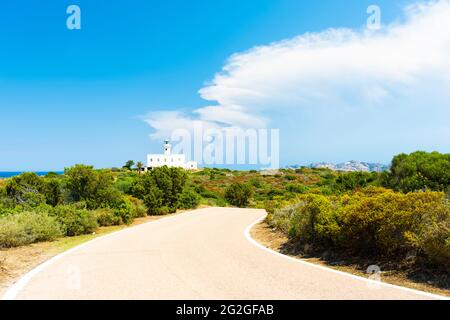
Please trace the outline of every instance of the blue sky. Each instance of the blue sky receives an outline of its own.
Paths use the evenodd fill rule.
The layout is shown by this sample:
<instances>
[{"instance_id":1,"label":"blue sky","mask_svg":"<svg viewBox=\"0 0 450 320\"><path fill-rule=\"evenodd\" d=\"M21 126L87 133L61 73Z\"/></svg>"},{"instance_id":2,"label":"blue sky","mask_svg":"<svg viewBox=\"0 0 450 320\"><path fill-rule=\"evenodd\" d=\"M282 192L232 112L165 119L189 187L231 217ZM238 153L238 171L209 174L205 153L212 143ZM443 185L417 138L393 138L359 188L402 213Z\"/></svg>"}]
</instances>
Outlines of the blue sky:
<instances>
[{"instance_id":1,"label":"blue sky","mask_svg":"<svg viewBox=\"0 0 450 320\"><path fill-rule=\"evenodd\" d=\"M272 48L272 43L310 33L316 33L322 37L327 28L347 28L356 32L364 28L367 19L366 8L374 1L348 0L343 5L340 1L258 0L170 0L164 1L134 0L62 1L0 1L0 170L59 170L76 163L86 163L101 167L121 166L127 159L144 160L147 153L159 151L161 142L149 137L156 130L143 121L143 117L156 111L180 111L188 119L194 117L191 112L207 106L223 106L221 84L214 76L229 62L230 57L262 45ZM272 95L270 101L250 101L244 111L271 120L268 126L281 129L281 164L355 160L379 162L388 162L395 153L421 149L448 152L449 144L445 135L448 131L448 105L441 89L430 86L421 93L434 108L424 113L422 100L403 94L396 95L398 87L410 90L402 85L376 88L382 97L364 110L356 109L361 102L351 91L352 85L361 83L361 78L356 76L344 80L345 86L308 87L308 92L332 90L335 94L326 94L336 100L310 100L318 108L276 101L277 94ZM405 15L403 8L413 1L390 1L375 1L382 10L382 24L394 22L401 24ZM82 30L68 30L66 26L66 7L72 4L80 5L82 13ZM294 79L292 88L280 87L280 96L290 98L285 92L297 92L304 83L302 79ZM440 133L416 136L405 131L400 122L408 128L426 132L431 128L439 127ZM426 83L443 82L434 72L420 73L419 80L427 79ZM370 91L374 88L373 81L392 83L382 75L370 76ZM199 90L206 88L211 84L217 88L212 94L199 94ZM266 76L273 79L285 75L269 68ZM311 71L326 78L329 71L317 68ZM343 44L329 39L326 45L333 49ZM239 75L228 75L228 80L239 85ZM330 110L320 104L341 106ZM256 111L251 109L253 105L264 106ZM216 102L205 101L205 95ZM315 80L311 85L326 82ZM229 97L234 102L240 97ZM342 60L336 60L336 65L342 64ZM238 65L244 71L247 65ZM338 71L335 77L343 77ZM391 109L393 103L399 108Z\"/></svg>"}]
</instances>

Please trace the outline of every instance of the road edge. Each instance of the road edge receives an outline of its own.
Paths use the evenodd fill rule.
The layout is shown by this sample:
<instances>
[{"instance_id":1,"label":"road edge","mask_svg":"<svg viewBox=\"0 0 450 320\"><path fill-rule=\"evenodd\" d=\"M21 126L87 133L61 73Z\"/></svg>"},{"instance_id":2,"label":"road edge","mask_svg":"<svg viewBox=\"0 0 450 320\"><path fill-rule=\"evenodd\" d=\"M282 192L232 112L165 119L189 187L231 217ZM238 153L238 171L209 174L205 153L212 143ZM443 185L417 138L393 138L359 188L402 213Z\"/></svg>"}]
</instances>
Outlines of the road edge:
<instances>
[{"instance_id":1,"label":"road edge","mask_svg":"<svg viewBox=\"0 0 450 320\"><path fill-rule=\"evenodd\" d=\"M274 250L264 246L256 240L251 236L251 229L259 223L263 222L267 216L267 212L263 217L259 218L251 224L245 229L244 234L245 238L251 243L260 249L277 256L308 266L320 269L326 271L331 272L362 281L369 285L373 286L374 285L387 287L402 290L407 292L412 293L429 298L437 300L450 300L450 298L448 297L413 289L392 284L378 281L371 279L366 278L356 275L324 266L320 265L290 256L286 255Z\"/></svg>"},{"instance_id":2,"label":"road edge","mask_svg":"<svg viewBox=\"0 0 450 320\"><path fill-rule=\"evenodd\" d=\"M0 300L14 300L20 292L29 282L34 276L38 274L42 271L47 267L51 265L65 256L69 254L77 251L93 243L115 235L127 232L136 228L142 227L148 224L161 222L162 221L166 221L184 215L197 211L204 209L204 208L200 209L192 210L187 211L171 216L165 218L147 222L128 228L123 229L113 232L107 234L93 239L76 246L65 251L43 262L32 269L19 278L19 280L14 283L6 289Z\"/></svg>"}]
</instances>

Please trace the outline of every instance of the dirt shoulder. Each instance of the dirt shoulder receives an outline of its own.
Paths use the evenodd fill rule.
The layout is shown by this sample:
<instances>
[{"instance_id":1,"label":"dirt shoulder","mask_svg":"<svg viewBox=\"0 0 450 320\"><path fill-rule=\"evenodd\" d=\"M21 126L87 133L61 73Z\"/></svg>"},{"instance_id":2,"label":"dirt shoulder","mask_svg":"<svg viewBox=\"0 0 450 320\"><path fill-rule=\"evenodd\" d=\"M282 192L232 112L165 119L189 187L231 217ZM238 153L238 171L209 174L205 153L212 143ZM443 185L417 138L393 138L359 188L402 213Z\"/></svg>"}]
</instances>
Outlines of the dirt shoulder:
<instances>
[{"instance_id":1,"label":"dirt shoulder","mask_svg":"<svg viewBox=\"0 0 450 320\"><path fill-rule=\"evenodd\" d=\"M93 234L70 237L66 237L50 242L42 242L20 247L5 249L0 249L0 297L5 293L8 288L25 274L47 260L65 251L78 245L103 235L120 230L138 225L144 223L154 221L174 215L174 214L162 216L150 216L135 219L133 223L128 226L124 225L120 226L101 227ZM180 214L185 211L180 211L175 214Z\"/></svg>"},{"instance_id":2,"label":"dirt shoulder","mask_svg":"<svg viewBox=\"0 0 450 320\"><path fill-rule=\"evenodd\" d=\"M304 255L293 253L288 244L289 240L287 236L279 231L275 230L269 226L265 221L254 226L250 232L252 237L257 241L266 247L278 252L309 262L332 268L341 271L368 278L368 275L365 271L370 262L367 266L363 266L360 264L353 264L347 261L335 261L328 259L326 261L320 257L305 257ZM381 272L381 281L392 284L441 295L450 297L450 288L440 288L435 286L429 281L418 282L411 280L407 273L402 271L392 270Z\"/></svg>"}]
</instances>

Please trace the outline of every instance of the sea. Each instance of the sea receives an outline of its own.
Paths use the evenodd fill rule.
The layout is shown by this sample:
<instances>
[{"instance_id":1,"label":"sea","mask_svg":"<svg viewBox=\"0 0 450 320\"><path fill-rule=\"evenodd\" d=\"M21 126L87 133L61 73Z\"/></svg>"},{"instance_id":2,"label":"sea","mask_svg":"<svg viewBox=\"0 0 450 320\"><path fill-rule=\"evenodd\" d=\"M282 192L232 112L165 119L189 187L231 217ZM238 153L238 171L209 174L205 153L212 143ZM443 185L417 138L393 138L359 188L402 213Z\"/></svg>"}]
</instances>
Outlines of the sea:
<instances>
[{"instance_id":1,"label":"sea","mask_svg":"<svg viewBox=\"0 0 450 320\"><path fill-rule=\"evenodd\" d=\"M0 171L0 179L4 178L8 178L20 175L21 174L25 172L23 171L8 171L4 172ZM47 174L52 171L36 171L38 172L33 172L35 173L39 176L43 176L47 175ZM59 172L57 171L54 172L58 174L63 174L63 172L61 171Z\"/></svg>"}]
</instances>

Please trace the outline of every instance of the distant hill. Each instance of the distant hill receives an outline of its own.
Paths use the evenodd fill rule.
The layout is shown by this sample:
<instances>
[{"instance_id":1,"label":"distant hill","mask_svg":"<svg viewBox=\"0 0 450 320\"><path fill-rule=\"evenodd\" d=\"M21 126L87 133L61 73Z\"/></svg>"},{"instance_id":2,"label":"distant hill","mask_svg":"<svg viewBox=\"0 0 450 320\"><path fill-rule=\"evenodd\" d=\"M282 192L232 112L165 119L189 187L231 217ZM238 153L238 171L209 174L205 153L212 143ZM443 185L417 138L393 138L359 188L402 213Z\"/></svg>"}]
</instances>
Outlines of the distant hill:
<instances>
[{"instance_id":1,"label":"distant hill","mask_svg":"<svg viewBox=\"0 0 450 320\"><path fill-rule=\"evenodd\" d=\"M376 163L371 163L355 161L348 161L348 162L336 164L324 162L318 163L313 163L306 167L313 168L327 168L336 171L353 172L357 171L370 172L382 172L388 170L389 166L384 164ZM289 168L298 168L302 166L295 165L293 166L289 166Z\"/></svg>"}]
</instances>

